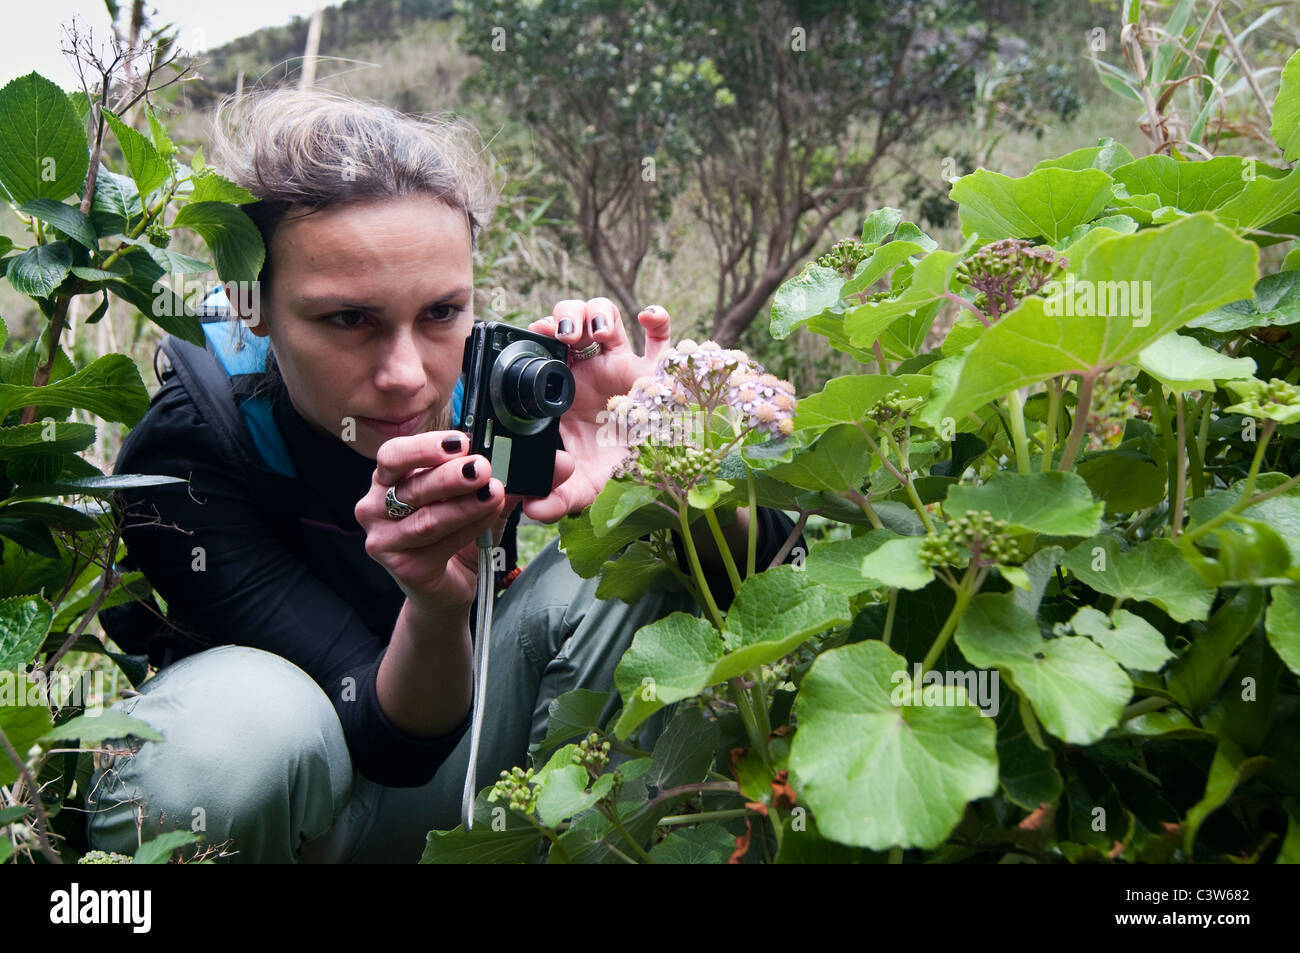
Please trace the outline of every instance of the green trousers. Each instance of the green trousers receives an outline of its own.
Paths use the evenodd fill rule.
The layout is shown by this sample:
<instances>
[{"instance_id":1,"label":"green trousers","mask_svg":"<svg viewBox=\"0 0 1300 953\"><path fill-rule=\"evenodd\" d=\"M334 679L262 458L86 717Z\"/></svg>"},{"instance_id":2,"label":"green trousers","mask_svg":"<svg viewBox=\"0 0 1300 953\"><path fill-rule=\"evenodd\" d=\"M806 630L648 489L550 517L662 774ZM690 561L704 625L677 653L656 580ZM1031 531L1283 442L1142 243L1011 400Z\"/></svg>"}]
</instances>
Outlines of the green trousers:
<instances>
[{"instance_id":1,"label":"green trousers","mask_svg":"<svg viewBox=\"0 0 1300 953\"><path fill-rule=\"evenodd\" d=\"M181 659L144 683L139 693L112 706L156 728L165 741L143 743L134 754L117 755L95 770L87 795L87 832L91 848L133 854L139 844L165 830L198 830L206 844L228 844L235 861L258 863L417 862L429 830L457 827L470 740L468 732L429 784L413 788L386 787L367 780L353 769L342 730L330 700L310 676L283 658L255 648L227 644ZM479 789L492 783L503 769L527 764L527 747L545 736L549 703L575 688L613 692L606 715L620 704L612 683L615 668L638 628L676 610L698 612L685 592L650 592L635 605L595 598L596 579L579 578L553 541L498 599L494 611L488 696L477 774Z\"/></svg>"}]
</instances>

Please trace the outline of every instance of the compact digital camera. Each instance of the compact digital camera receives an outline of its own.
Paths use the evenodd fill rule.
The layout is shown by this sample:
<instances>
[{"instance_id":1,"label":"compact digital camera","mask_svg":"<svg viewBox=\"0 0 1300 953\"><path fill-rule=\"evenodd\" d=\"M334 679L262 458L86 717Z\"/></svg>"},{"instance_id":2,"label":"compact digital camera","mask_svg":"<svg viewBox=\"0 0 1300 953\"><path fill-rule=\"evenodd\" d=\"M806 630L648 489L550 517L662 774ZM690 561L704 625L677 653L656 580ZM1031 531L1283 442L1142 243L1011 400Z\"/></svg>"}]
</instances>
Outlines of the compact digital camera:
<instances>
[{"instance_id":1,"label":"compact digital camera","mask_svg":"<svg viewBox=\"0 0 1300 953\"><path fill-rule=\"evenodd\" d=\"M559 418L573 404L574 380L567 363L567 346L563 342L500 322L476 322L467 340L463 357L463 399L458 427L470 436L470 454L482 454L492 461L492 475L503 483L507 494L535 497L549 496L553 485L555 452L563 447L559 434Z\"/></svg>"}]
</instances>

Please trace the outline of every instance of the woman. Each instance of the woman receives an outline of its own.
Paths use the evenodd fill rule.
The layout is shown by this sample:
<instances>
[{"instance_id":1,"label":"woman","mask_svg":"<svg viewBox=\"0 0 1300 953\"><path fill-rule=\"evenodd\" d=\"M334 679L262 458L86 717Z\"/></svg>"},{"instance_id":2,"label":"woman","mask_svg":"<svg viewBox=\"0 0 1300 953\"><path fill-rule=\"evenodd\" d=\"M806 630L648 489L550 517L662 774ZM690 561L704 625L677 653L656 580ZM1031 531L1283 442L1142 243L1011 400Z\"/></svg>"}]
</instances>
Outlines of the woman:
<instances>
[{"instance_id":1,"label":"woman","mask_svg":"<svg viewBox=\"0 0 1300 953\"><path fill-rule=\"evenodd\" d=\"M228 843L242 861L415 861L429 829L456 826L468 755L467 721L472 697L470 611L475 595L477 538L486 528L513 552L511 517L517 507L534 521L553 522L590 504L626 451L597 439L597 412L653 368L669 337L669 315L659 307L641 311L647 353L630 348L618 309L607 298L563 301L529 328L569 344L576 399L563 418L551 495L533 499L510 497L450 420L450 405L473 315L471 250L495 203L486 167L456 126L434 125L373 105L315 92L278 91L246 97L218 114L215 165L260 200L247 207L267 246L256 315L251 296L230 292L235 311L272 352L256 387L271 411L253 430L272 430L287 452L281 466L269 468L252 453L233 459L218 443L193 378L169 377L118 457L116 471L172 474L190 481L130 492L125 540L132 560L167 602L169 630L150 650L162 671L116 707L152 725L167 739L113 759L95 775L88 801L90 846L129 853L160 829L200 830L209 844ZM550 700L576 687L612 692L613 670L637 628L674 610L694 611L682 593L651 593L636 605L595 599L596 580L581 580L553 542L496 601L486 722L478 764L480 787L525 758L528 744L543 737ZM763 510L760 543L770 561L792 525L784 514ZM728 532L740 552L749 515L742 509ZM389 514L388 490L411 509ZM700 538L716 569L720 555L710 539Z\"/></svg>"}]
</instances>

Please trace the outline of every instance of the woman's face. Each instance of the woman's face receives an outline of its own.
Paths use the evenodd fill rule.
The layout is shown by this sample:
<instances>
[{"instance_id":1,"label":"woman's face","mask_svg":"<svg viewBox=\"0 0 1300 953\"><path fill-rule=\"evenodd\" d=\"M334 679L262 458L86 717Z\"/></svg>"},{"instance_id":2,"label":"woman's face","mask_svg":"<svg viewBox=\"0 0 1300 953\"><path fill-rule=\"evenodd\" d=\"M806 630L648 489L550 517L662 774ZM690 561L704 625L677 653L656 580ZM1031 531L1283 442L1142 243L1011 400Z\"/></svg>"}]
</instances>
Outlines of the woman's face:
<instances>
[{"instance_id":1,"label":"woman's face","mask_svg":"<svg viewBox=\"0 0 1300 953\"><path fill-rule=\"evenodd\" d=\"M451 396L460 371L464 343L473 325L471 236L466 215L426 194L398 198L353 202L283 221L275 230L270 245L272 279L256 334L269 334L292 405L305 420L373 460L381 443L391 437L448 428Z\"/></svg>"}]
</instances>

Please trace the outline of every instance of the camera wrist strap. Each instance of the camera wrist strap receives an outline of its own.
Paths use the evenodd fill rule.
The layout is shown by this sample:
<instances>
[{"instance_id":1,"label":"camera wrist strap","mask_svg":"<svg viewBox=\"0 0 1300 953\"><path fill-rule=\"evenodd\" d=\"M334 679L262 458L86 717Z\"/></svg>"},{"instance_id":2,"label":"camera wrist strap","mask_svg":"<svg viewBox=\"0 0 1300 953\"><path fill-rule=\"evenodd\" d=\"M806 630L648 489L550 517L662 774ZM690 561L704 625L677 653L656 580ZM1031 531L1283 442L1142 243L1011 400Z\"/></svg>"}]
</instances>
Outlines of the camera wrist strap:
<instances>
[{"instance_id":1,"label":"camera wrist strap","mask_svg":"<svg viewBox=\"0 0 1300 953\"><path fill-rule=\"evenodd\" d=\"M466 831L473 828L473 808L476 792L477 763L485 708L484 704L487 690L491 622L494 597L494 573L491 563L491 551L494 545L492 530L488 528L477 539L478 553L477 598L473 651L473 671L475 684L473 696L469 755L465 782L462 794L461 819Z\"/></svg>"}]
</instances>

